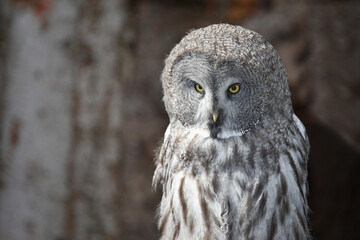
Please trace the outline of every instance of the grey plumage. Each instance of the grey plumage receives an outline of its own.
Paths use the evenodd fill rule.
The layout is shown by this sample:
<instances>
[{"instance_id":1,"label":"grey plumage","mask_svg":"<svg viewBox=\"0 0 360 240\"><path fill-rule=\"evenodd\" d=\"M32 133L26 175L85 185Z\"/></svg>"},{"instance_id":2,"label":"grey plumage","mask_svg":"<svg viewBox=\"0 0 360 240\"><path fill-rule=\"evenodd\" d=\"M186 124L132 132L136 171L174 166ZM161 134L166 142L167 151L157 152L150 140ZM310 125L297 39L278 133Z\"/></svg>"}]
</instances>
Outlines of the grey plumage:
<instances>
[{"instance_id":1,"label":"grey plumage","mask_svg":"<svg viewBox=\"0 0 360 240\"><path fill-rule=\"evenodd\" d=\"M164 93L164 103L170 119L170 124L165 134L164 141L157 158L153 182L154 187L161 184L163 192L158 222L163 239L309 239L307 219L307 162L309 150L309 143L303 125L293 112L286 73L280 58L274 48L261 35L241 27L224 24L217 24L190 32L171 52L165 63L161 79Z\"/></svg>"}]
</instances>

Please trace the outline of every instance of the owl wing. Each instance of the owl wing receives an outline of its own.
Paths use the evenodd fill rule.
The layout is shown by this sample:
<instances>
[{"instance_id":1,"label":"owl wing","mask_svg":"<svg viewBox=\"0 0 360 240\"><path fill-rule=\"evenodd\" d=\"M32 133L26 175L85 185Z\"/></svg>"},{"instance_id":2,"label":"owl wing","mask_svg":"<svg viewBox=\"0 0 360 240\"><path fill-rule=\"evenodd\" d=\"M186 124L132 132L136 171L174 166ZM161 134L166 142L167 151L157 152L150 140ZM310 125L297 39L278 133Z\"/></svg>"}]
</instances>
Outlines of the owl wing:
<instances>
[{"instance_id":1,"label":"owl wing","mask_svg":"<svg viewBox=\"0 0 360 240\"><path fill-rule=\"evenodd\" d=\"M165 171L164 166L164 162L166 162L166 153L167 151L169 138L170 134L171 124L169 124L165 132L164 136L164 140L161 147L159 149L156 154L156 158L155 163L156 168L153 176L152 185L153 189L156 190L157 186L163 182Z\"/></svg>"},{"instance_id":2,"label":"owl wing","mask_svg":"<svg viewBox=\"0 0 360 240\"><path fill-rule=\"evenodd\" d=\"M296 126L300 132L303 138L305 139L307 138L306 131L304 126L297 116L294 114L292 115L294 123L295 121Z\"/></svg>"}]
</instances>

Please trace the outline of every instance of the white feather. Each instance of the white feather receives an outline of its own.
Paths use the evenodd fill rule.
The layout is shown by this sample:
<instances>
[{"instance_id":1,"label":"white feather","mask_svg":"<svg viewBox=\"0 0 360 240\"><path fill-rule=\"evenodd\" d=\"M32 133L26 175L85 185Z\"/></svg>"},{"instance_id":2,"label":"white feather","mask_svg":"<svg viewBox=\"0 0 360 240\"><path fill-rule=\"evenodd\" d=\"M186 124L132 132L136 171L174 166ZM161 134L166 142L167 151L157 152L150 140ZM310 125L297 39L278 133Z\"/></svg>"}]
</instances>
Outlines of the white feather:
<instances>
[{"instance_id":1,"label":"white feather","mask_svg":"<svg viewBox=\"0 0 360 240\"><path fill-rule=\"evenodd\" d=\"M297 127L301 133L302 136L305 140L306 138L306 131L304 126L298 117L294 114L293 115L293 120L295 123Z\"/></svg>"}]
</instances>

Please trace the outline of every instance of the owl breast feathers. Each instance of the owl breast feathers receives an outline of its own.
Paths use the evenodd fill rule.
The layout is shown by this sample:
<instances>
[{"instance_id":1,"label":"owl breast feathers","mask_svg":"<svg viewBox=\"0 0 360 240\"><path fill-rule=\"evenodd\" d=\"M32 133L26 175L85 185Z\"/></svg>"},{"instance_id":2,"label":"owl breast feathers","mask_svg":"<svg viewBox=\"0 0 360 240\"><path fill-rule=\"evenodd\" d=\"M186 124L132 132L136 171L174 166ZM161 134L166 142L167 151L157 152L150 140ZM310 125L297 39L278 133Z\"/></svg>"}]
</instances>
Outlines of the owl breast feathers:
<instances>
[{"instance_id":1,"label":"owl breast feathers","mask_svg":"<svg viewBox=\"0 0 360 240\"><path fill-rule=\"evenodd\" d=\"M307 218L307 164L309 149L309 142L303 125L293 112L286 73L280 58L274 48L261 35L241 27L224 24L216 24L190 32L174 47L166 61L161 79L164 93L164 104L170 120L163 142L156 160L156 168L153 179L153 186L161 185L163 194L158 214L158 225L161 232L161 239L261 239L310 239Z\"/></svg>"}]
</instances>

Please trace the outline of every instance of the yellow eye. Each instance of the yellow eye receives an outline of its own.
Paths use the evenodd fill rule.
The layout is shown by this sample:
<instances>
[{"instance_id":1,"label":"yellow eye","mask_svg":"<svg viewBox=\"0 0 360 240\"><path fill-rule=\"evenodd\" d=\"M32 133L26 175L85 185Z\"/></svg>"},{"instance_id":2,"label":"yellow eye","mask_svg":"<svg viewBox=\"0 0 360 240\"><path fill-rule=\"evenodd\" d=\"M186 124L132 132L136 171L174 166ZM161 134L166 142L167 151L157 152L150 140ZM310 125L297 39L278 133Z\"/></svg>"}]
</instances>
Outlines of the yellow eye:
<instances>
[{"instance_id":1,"label":"yellow eye","mask_svg":"<svg viewBox=\"0 0 360 240\"><path fill-rule=\"evenodd\" d=\"M231 94L235 94L239 92L240 88L240 85L238 84L235 84L231 85L228 89L228 90Z\"/></svg>"},{"instance_id":2,"label":"yellow eye","mask_svg":"<svg viewBox=\"0 0 360 240\"><path fill-rule=\"evenodd\" d=\"M196 91L200 93L204 92L204 90L199 84L195 84L195 87Z\"/></svg>"}]
</instances>

